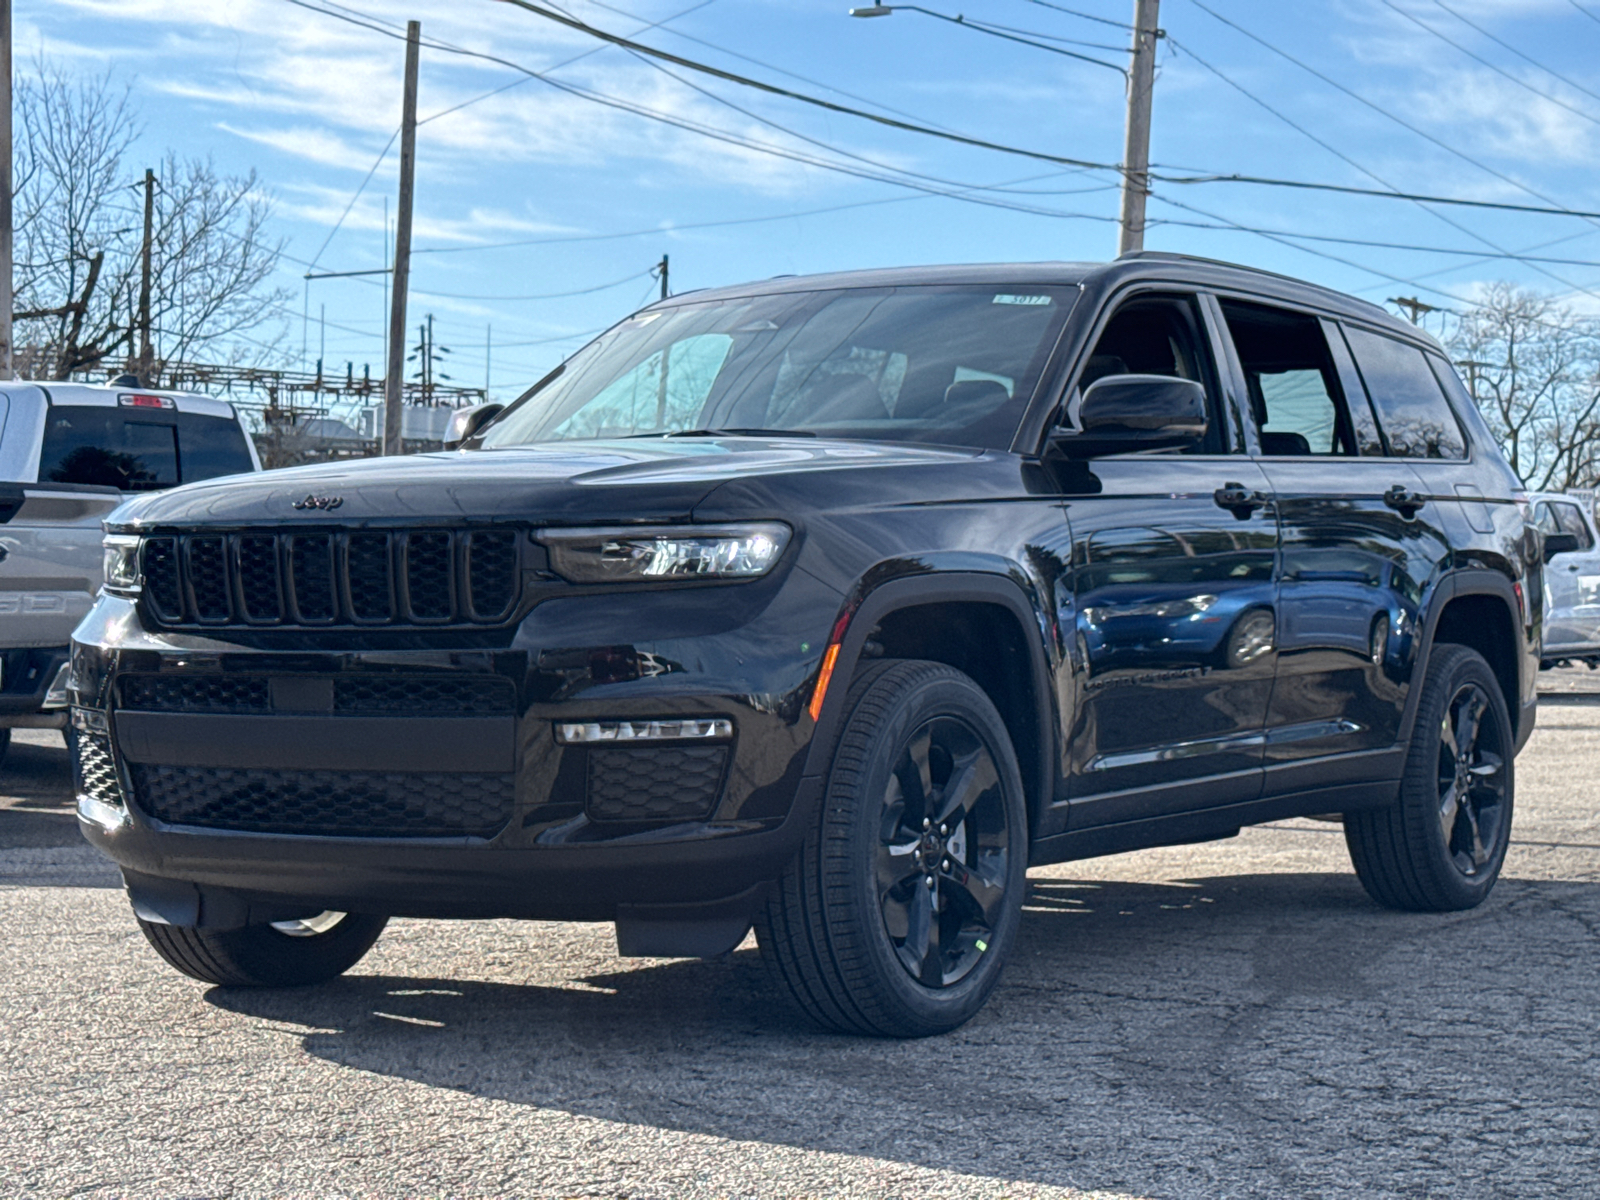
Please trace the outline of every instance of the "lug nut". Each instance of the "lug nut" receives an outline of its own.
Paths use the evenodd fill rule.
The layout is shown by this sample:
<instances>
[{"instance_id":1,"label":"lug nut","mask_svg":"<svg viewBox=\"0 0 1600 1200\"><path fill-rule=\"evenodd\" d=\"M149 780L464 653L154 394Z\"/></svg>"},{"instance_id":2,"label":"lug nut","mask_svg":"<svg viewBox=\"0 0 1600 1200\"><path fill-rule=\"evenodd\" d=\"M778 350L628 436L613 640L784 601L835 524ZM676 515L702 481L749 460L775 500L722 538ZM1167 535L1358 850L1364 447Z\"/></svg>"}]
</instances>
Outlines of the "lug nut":
<instances>
[{"instance_id":1,"label":"lug nut","mask_svg":"<svg viewBox=\"0 0 1600 1200\"><path fill-rule=\"evenodd\" d=\"M942 862L941 866L944 871L948 873L951 868L951 861L946 857Z\"/></svg>"},{"instance_id":2,"label":"lug nut","mask_svg":"<svg viewBox=\"0 0 1600 1200\"><path fill-rule=\"evenodd\" d=\"M932 823L930 818L925 817L922 828L926 830L930 828Z\"/></svg>"},{"instance_id":3,"label":"lug nut","mask_svg":"<svg viewBox=\"0 0 1600 1200\"><path fill-rule=\"evenodd\" d=\"M930 875L927 878L926 882L927 886L930 890L936 888L936 878Z\"/></svg>"},{"instance_id":4,"label":"lug nut","mask_svg":"<svg viewBox=\"0 0 1600 1200\"><path fill-rule=\"evenodd\" d=\"M948 827L941 823L939 831L941 837L948 835Z\"/></svg>"}]
</instances>

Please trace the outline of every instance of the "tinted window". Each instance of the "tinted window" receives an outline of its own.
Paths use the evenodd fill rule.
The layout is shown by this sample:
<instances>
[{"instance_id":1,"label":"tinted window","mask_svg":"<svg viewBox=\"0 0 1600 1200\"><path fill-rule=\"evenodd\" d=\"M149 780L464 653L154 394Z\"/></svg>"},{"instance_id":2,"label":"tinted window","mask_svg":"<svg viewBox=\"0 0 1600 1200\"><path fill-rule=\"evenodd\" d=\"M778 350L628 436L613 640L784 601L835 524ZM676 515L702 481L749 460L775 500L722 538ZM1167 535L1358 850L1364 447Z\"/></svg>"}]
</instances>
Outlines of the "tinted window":
<instances>
[{"instance_id":1,"label":"tinted window","mask_svg":"<svg viewBox=\"0 0 1600 1200\"><path fill-rule=\"evenodd\" d=\"M1462 431L1421 349L1382 335L1347 327L1346 336L1392 455L1411 458L1464 459L1466 448Z\"/></svg>"},{"instance_id":2,"label":"tinted window","mask_svg":"<svg viewBox=\"0 0 1600 1200\"><path fill-rule=\"evenodd\" d=\"M1073 289L1032 287L916 286L754 296L647 310L614 328L574 356L557 379L500 418L485 436L485 447L574 439L646 436L704 428L792 430L832 437L888 439L1008 448L1075 293Z\"/></svg>"},{"instance_id":3,"label":"tinted window","mask_svg":"<svg viewBox=\"0 0 1600 1200\"><path fill-rule=\"evenodd\" d=\"M253 469L248 448L236 420L163 410L139 410L94 406L51 406L48 410L39 470L40 481L117 487L125 491L146 491Z\"/></svg>"},{"instance_id":4,"label":"tinted window","mask_svg":"<svg viewBox=\"0 0 1600 1200\"><path fill-rule=\"evenodd\" d=\"M1225 301L1221 306L1244 374L1264 456L1356 455L1358 443L1321 322L1310 315L1253 304Z\"/></svg>"}]
</instances>

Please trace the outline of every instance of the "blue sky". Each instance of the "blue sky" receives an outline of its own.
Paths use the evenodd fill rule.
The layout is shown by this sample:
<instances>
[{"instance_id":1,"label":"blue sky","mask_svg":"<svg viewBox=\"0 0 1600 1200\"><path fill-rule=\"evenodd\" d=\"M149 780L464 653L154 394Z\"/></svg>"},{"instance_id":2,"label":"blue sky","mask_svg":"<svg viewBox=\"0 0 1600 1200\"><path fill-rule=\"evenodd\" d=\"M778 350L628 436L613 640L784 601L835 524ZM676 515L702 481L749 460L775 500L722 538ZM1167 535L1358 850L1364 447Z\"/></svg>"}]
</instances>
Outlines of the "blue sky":
<instances>
[{"instance_id":1,"label":"blue sky","mask_svg":"<svg viewBox=\"0 0 1600 1200\"><path fill-rule=\"evenodd\" d=\"M683 73L694 88L633 57L496 0L310 1L391 29L418 17L426 37L517 62L567 84L732 136L737 145L598 103L484 60L427 48L422 55L411 325L434 313L438 343L452 348L457 381L479 387L492 325L492 391L509 396L656 291L648 268L669 253L674 291L789 273L912 263L1109 258L1116 252L1116 177L950 144ZM1599 211L1600 0L1164 0L1151 159L1179 173L1237 173ZM384 265L384 200L396 194L397 149L379 158L399 123L403 44L380 33L279 0L19 0L13 11L18 70L38 52L74 72L111 74L131 87L146 119L137 169L167 149L210 157L227 173L255 170L274 199L290 301L277 334L293 359L324 353L330 370L383 362L383 291L371 280L302 280L305 270L360 270ZM561 0L566 11L604 28L655 46L808 93L973 136L1090 162L1116 163L1122 150L1123 80L1115 70L976 33L915 12L852 21L838 0ZM1157 184L1146 246L1240 261L1305 277L1379 301L1401 294L1456 307L1490 279L1514 279L1600 311L1600 222L1226 183ZM925 7L1073 42L1062 48L1124 64L1126 29L1133 0L1059 0L1100 23L1029 0L975 0L964 8L934 0ZM1420 247L1406 249L1240 232L1236 227ZM1535 263L1441 251L1536 255L1574 261ZM883 182L885 174L961 199Z\"/></svg>"}]
</instances>

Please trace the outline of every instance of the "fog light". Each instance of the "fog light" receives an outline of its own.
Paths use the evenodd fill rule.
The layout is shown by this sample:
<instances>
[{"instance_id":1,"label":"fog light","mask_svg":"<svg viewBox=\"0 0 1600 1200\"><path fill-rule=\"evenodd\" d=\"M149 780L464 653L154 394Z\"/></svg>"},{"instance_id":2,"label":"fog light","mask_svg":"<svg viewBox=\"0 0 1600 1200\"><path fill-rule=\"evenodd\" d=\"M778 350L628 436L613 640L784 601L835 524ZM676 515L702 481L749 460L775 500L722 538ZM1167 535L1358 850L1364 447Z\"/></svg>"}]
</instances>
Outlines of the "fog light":
<instances>
[{"instance_id":1,"label":"fog light","mask_svg":"<svg viewBox=\"0 0 1600 1200\"><path fill-rule=\"evenodd\" d=\"M733 730L731 720L725 718L679 719L556 723L556 740L564 744L625 742L630 743L685 740L726 740L732 738Z\"/></svg>"}]
</instances>

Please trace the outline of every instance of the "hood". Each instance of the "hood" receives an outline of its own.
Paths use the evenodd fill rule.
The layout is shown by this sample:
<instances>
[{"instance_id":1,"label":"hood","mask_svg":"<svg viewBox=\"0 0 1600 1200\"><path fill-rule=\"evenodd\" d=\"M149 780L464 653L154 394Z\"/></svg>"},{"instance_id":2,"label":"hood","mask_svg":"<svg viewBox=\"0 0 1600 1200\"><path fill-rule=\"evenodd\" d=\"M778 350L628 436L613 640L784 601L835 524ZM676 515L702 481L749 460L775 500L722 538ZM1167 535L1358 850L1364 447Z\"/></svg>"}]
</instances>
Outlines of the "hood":
<instances>
[{"instance_id":1,"label":"hood","mask_svg":"<svg viewBox=\"0 0 1600 1200\"><path fill-rule=\"evenodd\" d=\"M359 521L369 519L431 521L513 519L557 524L594 521L688 520L695 506L725 481L770 475L950 463L971 460L979 451L907 445L827 440L732 437L568 443L355 460L220 478L134 498L117 510L115 527L132 529L172 526Z\"/></svg>"}]
</instances>

